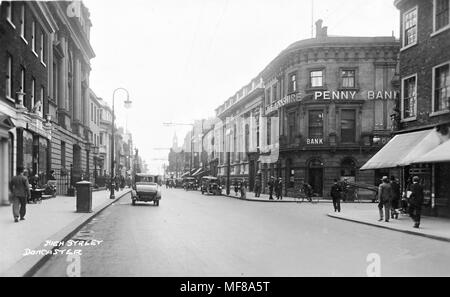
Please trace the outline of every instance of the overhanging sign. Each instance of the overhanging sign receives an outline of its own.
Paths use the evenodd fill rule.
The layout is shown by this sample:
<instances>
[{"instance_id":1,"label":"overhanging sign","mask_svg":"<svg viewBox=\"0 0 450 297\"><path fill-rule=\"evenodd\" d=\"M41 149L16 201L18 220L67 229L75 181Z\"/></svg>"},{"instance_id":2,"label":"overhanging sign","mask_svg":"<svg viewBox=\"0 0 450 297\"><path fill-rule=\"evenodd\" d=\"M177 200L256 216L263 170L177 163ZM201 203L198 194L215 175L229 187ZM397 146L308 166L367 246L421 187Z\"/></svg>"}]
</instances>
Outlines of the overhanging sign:
<instances>
[{"instance_id":1,"label":"overhanging sign","mask_svg":"<svg viewBox=\"0 0 450 297\"><path fill-rule=\"evenodd\" d=\"M281 99L273 103L265 108L265 114L268 114L286 105L294 103L299 102L302 100L302 94L300 93L294 93L296 94L292 94L288 95Z\"/></svg>"}]
</instances>

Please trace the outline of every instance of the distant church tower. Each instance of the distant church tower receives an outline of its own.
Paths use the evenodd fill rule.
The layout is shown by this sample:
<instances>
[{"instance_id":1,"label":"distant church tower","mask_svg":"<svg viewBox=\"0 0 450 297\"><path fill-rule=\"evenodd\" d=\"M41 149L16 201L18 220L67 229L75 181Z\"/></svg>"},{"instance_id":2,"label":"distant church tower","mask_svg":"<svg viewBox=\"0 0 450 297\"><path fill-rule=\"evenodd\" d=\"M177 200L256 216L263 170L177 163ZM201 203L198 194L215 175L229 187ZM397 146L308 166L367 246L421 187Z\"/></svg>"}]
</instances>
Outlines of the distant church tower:
<instances>
[{"instance_id":1,"label":"distant church tower","mask_svg":"<svg viewBox=\"0 0 450 297\"><path fill-rule=\"evenodd\" d=\"M177 133L176 131L173 135L172 145L172 149L176 150L177 148L178 150L178 140Z\"/></svg>"}]
</instances>

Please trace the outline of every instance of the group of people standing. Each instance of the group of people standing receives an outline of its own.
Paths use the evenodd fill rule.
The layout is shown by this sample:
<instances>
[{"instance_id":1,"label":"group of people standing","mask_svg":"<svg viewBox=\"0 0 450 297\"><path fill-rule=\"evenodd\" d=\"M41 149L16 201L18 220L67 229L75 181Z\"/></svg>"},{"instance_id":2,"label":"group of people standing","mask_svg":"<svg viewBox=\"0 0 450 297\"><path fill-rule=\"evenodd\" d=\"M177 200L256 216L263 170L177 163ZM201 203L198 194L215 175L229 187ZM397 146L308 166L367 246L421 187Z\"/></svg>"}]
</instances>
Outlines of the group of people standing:
<instances>
[{"instance_id":1,"label":"group of people standing","mask_svg":"<svg viewBox=\"0 0 450 297\"><path fill-rule=\"evenodd\" d=\"M281 200L283 199L282 195L283 187L283 181L281 177L277 178L279 179L277 180L272 176L269 182L268 181L269 191L269 198L270 200L274 200L273 195L275 191L275 193L277 200Z\"/></svg>"},{"instance_id":2,"label":"group of people standing","mask_svg":"<svg viewBox=\"0 0 450 297\"><path fill-rule=\"evenodd\" d=\"M400 187L394 176L389 180L388 176L384 176L378 190L378 199L379 203L378 205L380 217L379 221L389 222L389 218L398 219L398 211L401 198ZM424 200L424 191L423 186L419 183L420 179L417 175L412 178L412 184L408 185L406 194L406 198L408 203L408 212L414 222L414 228L419 228L420 225L422 205Z\"/></svg>"}]
</instances>

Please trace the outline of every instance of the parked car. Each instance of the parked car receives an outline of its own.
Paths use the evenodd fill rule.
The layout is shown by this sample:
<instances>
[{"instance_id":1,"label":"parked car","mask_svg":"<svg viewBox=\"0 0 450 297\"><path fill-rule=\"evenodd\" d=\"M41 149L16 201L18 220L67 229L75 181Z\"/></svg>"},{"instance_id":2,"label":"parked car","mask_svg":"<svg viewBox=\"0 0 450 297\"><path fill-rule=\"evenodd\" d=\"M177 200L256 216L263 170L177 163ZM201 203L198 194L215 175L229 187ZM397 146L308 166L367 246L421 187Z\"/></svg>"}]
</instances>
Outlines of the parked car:
<instances>
[{"instance_id":1,"label":"parked car","mask_svg":"<svg viewBox=\"0 0 450 297\"><path fill-rule=\"evenodd\" d=\"M186 191L189 190L196 190L197 188L197 180L193 177L185 177L183 180L183 187Z\"/></svg>"},{"instance_id":2,"label":"parked car","mask_svg":"<svg viewBox=\"0 0 450 297\"><path fill-rule=\"evenodd\" d=\"M201 193L204 194L221 195L222 193L222 187L220 186L220 182L218 178L217 177L209 176L203 176L201 180Z\"/></svg>"},{"instance_id":3,"label":"parked car","mask_svg":"<svg viewBox=\"0 0 450 297\"><path fill-rule=\"evenodd\" d=\"M132 204L135 205L137 201L149 202L153 202L157 206L159 206L159 202L161 199L161 188L159 184L157 175L143 174L137 173L134 178L132 188Z\"/></svg>"}]
</instances>

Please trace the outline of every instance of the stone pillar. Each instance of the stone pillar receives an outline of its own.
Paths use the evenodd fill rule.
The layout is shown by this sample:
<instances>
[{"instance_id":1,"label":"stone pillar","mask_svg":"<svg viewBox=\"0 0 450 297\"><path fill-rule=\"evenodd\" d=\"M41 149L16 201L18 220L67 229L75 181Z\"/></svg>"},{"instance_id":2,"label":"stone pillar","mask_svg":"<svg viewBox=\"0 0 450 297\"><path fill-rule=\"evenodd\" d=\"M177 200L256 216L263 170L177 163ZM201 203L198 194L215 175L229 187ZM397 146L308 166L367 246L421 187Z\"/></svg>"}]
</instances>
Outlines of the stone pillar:
<instances>
[{"instance_id":1,"label":"stone pillar","mask_svg":"<svg viewBox=\"0 0 450 297\"><path fill-rule=\"evenodd\" d=\"M4 164L4 166L0 166L0 205L10 205L8 195L9 195L8 186L10 173L9 172L9 165L10 163L8 158L9 154L8 139L4 138L0 138L0 164Z\"/></svg>"}]
</instances>

